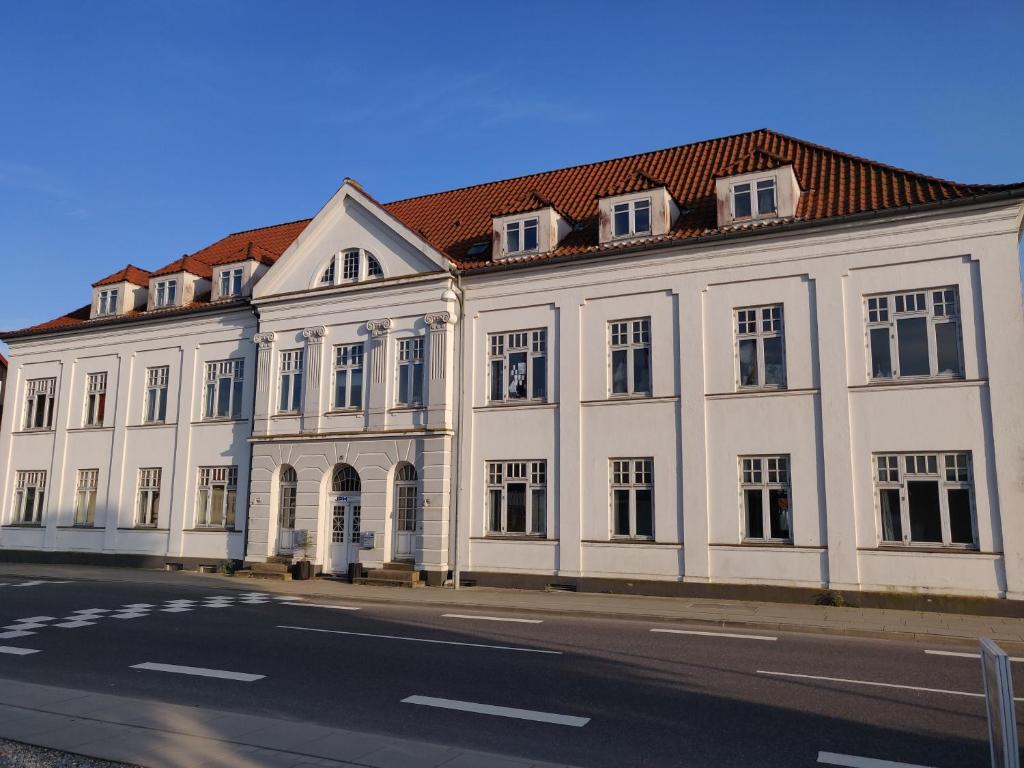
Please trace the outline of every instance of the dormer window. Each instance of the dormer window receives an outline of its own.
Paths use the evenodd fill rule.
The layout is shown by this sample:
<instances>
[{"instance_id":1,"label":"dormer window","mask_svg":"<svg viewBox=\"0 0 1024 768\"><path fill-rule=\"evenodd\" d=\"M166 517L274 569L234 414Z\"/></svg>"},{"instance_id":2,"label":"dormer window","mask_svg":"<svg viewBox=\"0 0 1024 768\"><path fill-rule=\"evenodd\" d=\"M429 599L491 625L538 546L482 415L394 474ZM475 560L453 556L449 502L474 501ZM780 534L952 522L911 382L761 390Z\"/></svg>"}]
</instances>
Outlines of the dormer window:
<instances>
[{"instance_id":1,"label":"dormer window","mask_svg":"<svg viewBox=\"0 0 1024 768\"><path fill-rule=\"evenodd\" d=\"M538 233L539 221L537 217L523 220L508 222L505 228L505 252L509 254L537 251L539 242Z\"/></svg>"},{"instance_id":2,"label":"dormer window","mask_svg":"<svg viewBox=\"0 0 1024 768\"><path fill-rule=\"evenodd\" d=\"M220 277L220 297L224 298L240 296L242 292L242 287L243 267L221 270Z\"/></svg>"},{"instance_id":3,"label":"dormer window","mask_svg":"<svg viewBox=\"0 0 1024 768\"><path fill-rule=\"evenodd\" d=\"M625 237L651 234L651 201L648 197L616 204L613 207L613 238Z\"/></svg>"},{"instance_id":4,"label":"dormer window","mask_svg":"<svg viewBox=\"0 0 1024 768\"><path fill-rule=\"evenodd\" d=\"M321 275L319 285L333 285L341 283L352 283L364 280L384 277L384 272L378 259L368 252L358 249L352 249L333 256ZM337 278L340 271L340 280Z\"/></svg>"},{"instance_id":5,"label":"dormer window","mask_svg":"<svg viewBox=\"0 0 1024 768\"><path fill-rule=\"evenodd\" d=\"M112 315L117 313L118 309L118 289L106 289L99 292L97 315Z\"/></svg>"},{"instance_id":6,"label":"dormer window","mask_svg":"<svg viewBox=\"0 0 1024 768\"><path fill-rule=\"evenodd\" d=\"M167 307L175 305L177 292L177 280L166 280L164 281L158 281L155 285L156 290L154 307L158 308Z\"/></svg>"},{"instance_id":7,"label":"dormer window","mask_svg":"<svg viewBox=\"0 0 1024 768\"><path fill-rule=\"evenodd\" d=\"M776 192L776 182L774 177L733 185L733 214L735 219L751 218L776 215L777 211Z\"/></svg>"}]
</instances>

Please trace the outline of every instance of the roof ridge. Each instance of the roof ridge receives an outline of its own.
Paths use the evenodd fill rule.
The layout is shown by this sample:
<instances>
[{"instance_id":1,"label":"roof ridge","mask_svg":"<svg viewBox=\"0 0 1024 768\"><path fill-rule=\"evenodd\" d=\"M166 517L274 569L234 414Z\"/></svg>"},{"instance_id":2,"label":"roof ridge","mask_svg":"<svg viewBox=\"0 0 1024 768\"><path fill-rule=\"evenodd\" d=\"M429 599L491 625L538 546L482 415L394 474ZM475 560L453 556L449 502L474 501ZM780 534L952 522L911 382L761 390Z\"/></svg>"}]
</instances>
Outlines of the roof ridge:
<instances>
[{"instance_id":1,"label":"roof ridge","mask_svg":"<svg viewBox=\"0 0 1024 768\"><path fill-rule=\"evenodd\" d=\"M774 132L767 128L759 128L754 130L741 132L719 137L707 138L681 144L633 153L627 155L544 170L542 171L456 187L444 190L416 195L387 202L384 206L389 206L456 192L485 187L496 184L501 184L528 178L578 169L586 167L598 166L680 149L706 143L722 141L763 132ZM792 138L779 133L786 138Z\"/></svg>"},{"instance_id":2,"label":"roof ridge","mask_svg":"<svg viewBox=\"0 0 1024 768\"><path fill-rule=\"evenodd\" d=\"M287 226L304 222L310 222L315 217L308 217L261 227L256 227L229 233L218 240L211 244L212 245L230 237Z\"/></svg>"}]
</instances>

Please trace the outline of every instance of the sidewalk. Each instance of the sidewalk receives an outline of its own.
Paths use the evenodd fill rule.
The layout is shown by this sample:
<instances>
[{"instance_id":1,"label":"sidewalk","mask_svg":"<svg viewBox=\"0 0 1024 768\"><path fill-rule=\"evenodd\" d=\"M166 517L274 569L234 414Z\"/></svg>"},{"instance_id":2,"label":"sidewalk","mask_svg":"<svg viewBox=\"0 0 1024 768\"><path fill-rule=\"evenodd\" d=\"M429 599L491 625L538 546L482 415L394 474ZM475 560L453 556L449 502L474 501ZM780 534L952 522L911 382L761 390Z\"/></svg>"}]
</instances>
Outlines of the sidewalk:
<instances>
[{"instance_id":1,"label":"sidewalk","mask_svg":"<svg viewBox=\"0 0 1024 768\"><path fill-rule=\"evenodd\" d=\"M156 768L426 768L560 768L553 764L291 721L34 684L4 680L0 686L0 737L96 758Z\"/></svg>"},{"instance_id":2,"label":"sidewalk","mask_svg":"<svg viewBox=\"0 0 1024 768\"><path fill-rule=\"evenodd\" d=\"M985 636L1003 643L1024 643L1024 619L916 611L690 598L670 598L590 593L548 592L474 587L456 590L445 588L410 589L353 585L328 579L284 582L188 572L167 572L93 566L66 566L0 563L0 576L14 575L29 578L49 578L177 583L221 589L257 590L325 601L472 609L494 611L512 611L655 621L668 621L719 627L819 633L899 639L976 643L978 637Z\"/></svg>"}]
</instances>

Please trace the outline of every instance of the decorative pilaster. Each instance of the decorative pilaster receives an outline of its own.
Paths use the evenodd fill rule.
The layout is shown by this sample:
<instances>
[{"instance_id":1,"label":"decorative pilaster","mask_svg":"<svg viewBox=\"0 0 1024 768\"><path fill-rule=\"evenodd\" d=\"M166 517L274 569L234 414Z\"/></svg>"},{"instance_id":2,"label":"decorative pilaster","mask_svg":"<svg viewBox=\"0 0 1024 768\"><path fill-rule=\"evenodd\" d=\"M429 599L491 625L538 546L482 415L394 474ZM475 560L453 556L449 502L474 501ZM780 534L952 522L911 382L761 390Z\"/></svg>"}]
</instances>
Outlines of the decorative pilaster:
<instances>
[{"instance_id":1,"label":"decorative pilaster","mask_svg":"<svg viewBox=\"0 0 1024 768\"><path fill-rule=\"evenodd\" d=\"M388 383L388 336L393 324L390 318L367 321L365 326L370 338L369 349L369 383L364 394L367 407L367 428L372 429L385 429L388 419L388 407L390 395Z\"/></svg>"},{"instance_id":2,"label":"decorative pilaster","mask_svg":"<svg viewBox=\"0 0 1024 768\"><path fill-rule=\"evenodd\" d=\"M453 360L454 333L449 332L456 320L455 313L445 310L426 314L423 319L428 331L429 380L426 395L427 421L429 426L441 428L450 425L452 420L453 392L453 376L449 376L449 368Z\"/></svg>"},{"instance_id":3,"label":"decorative pilaster","mask_svg":"<svg viewBox=\"0 0 1024 768\"><path fill-rule=\"evenodd\" d=\"M386 350L387 336L392 326L391 318L379 319L366 322L366 328L372 338L370 351L373 379L373 383L383 384L386 364Z\"/></svg>"},{"instance_id":4,"label":"decorative pilaster","mask_svg":"<svg viewBox=\"0 0 1024 768\"><path fill-rule=\"evenodd\" d=\"M424 315L424 321L429 330L430 380L443 380L446 376L447 348L446 341L449 325L453 323L450 311L436 312Z\"/></svg>"},{"instance_id":5,"label":"decorative pilaster","mask_svg":"<svg viewBox=\"0 0 1024 768\"><path fill-rule=\"evenodd\" d=\"M277 335L273 332L262 332L254 335L253 340L258 347L253 429L254 434L267 434L269 430L269 417L272 412L272 404L271 379L273 360L273 350Z\"/></svg>"},{"instance_id":6,"label":"decorative pilaster","mask_svg":"<svg viewBox=\"0 0 1024 768\"><path fill-rule=\"evenodd\" d=\"M305 364L305 390L303 394L303 408L304 416L303 431L319 432L320 416L322 412L320 384L321 379L323 341L327 330L324 326L315 326L302 330L302 336L306 341Z\"/></svg>"}]
</instances>

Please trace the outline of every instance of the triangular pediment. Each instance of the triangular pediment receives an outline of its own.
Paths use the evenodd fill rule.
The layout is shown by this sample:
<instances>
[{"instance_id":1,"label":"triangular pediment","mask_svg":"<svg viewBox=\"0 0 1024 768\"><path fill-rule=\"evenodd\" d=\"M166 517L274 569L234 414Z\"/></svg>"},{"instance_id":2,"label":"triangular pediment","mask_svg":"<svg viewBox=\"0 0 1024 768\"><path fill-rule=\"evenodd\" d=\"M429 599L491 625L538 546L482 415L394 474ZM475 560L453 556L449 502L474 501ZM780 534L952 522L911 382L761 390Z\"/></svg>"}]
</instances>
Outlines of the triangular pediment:
<instances>
[{"instance_id":1,"label":"triangular pediment","mask_svg":"<svg viewBox=\"0 0 1024 768\"><path fill-rule=\"evenodd\" d=\"M422 235L410 229L389 213L353 180L347 178L340 188L255 286L253 299L322 288L321 278L332 259L345 252L357 249L372 256L378 263L385 279L449 270L451 265L447 258L430 245Z\"/></svg>"}]
</instances>

